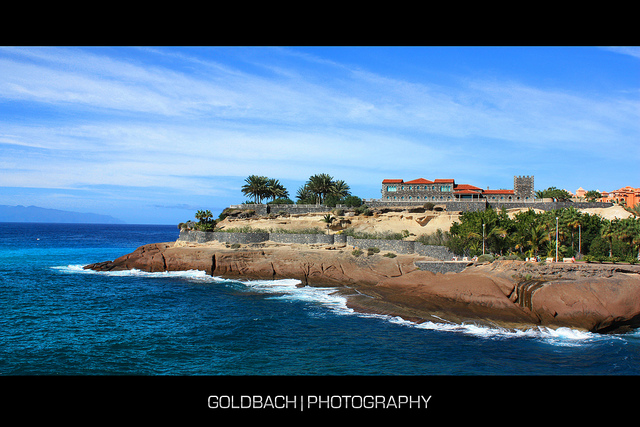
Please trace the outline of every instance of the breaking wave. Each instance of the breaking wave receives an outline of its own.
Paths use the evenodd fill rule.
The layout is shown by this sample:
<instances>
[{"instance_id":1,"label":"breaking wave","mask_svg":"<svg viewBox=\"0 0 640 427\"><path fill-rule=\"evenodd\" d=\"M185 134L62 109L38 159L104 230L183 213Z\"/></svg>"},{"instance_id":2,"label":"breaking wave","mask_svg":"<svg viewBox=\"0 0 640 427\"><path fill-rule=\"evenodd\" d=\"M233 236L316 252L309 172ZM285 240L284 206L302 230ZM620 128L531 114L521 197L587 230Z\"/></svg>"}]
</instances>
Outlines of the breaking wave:
<instances>
[{"instance_id":1,"label":"breaking wave","mask_svg":"<svg viewBox=\"0 0 640 427\"><path fill-rule=\"evenodd\" d=\"M406 320L396 316L360 313L355 311L347 306L347 298L338 292L338 288L326 287L301 286L301 281L293 279L263 280L245 280L225 279L208 275L205 271L195 270L159 272L147 272L135 269L130 270L103 272L83 269L82 265L51 267L63 273L104 275L122 277L143 277L184 279L188 281L240 285L249 291L270 295L268 298L302 302L319 305L338 315L353 315L384 320L397 325L431 331L464 334L486 339L532 339L558 346L580 346L598 341L624 338L614 335L605 335L567 328L534 327L525 330L507 329L495 326L487 326L470 323L457 324L436 317L434 321L418 323ZM630 334L635 337L640 337L640 332Z\"/></svg>"}]
</instances>

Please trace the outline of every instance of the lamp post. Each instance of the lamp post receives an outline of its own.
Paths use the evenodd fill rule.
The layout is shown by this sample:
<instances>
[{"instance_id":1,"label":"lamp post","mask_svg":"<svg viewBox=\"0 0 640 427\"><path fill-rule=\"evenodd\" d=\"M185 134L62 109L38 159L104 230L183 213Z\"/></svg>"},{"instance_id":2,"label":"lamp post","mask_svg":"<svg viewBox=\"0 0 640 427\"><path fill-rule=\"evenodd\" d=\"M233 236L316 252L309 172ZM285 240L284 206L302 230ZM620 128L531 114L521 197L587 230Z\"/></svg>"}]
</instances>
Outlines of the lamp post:
<instances>
[{"instance_id":1,"label":"lamp post","mask_svg":"<svg viewBox=\"0 0 640 427\"><path fill-rule=\"evenodd\" d=\"M579 252L581 258L581 226L579 223L578 227L579 225Z\"/></svg>"},{"instance_id":2,"label":"lamp post","mask_svg":"<svg viewBox=\"0 0 640 427\"><path fill-rule=\"evenodd\" d=\"M485 253L485 225L483 222L483 256Z\"/></svg>"},{"instance_id":3,"label":"lamp post","mask_svg":"<svg viewBox=\"0 0 640 427\"><path fill-rule=\"evenodd\" d=\"M558 262L558 217L556 217L556 262Z\"/></svg>"}]
</instances>

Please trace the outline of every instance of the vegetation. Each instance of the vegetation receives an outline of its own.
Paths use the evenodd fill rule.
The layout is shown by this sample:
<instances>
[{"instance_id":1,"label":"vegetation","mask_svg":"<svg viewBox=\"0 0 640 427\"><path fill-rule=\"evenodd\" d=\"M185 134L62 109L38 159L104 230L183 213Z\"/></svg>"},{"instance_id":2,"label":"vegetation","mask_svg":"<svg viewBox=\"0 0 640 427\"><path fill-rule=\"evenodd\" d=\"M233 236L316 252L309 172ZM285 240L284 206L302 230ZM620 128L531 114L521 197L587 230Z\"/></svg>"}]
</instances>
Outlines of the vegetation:
<instances>
[{"instance_id":1,"label":"vegetation","mask_svg":"<svg viewBox=\"0 0 640 427\"><path fill-rule=\"evenodd\" d=\"M216 223L211 212L208 210L198 210L195 215L195 217L198 221L195 226L196 229L200 231L212 231L215 229Z\"/></svg>"},{"instance_id":2,"label":"vegetation","mask_svg":"<svg viewBox=\"0 0 640 427\"><path fill-rule=\"evenodd\" d=\"M595 190L590 190L585 193L585 197L588 201L593 202L602 197L602 194L599 192Z\"/></svg>"},{"instance_id":3,"label":"vegetation","mask_svg":"<svg viewBox=\"0 0 640 427\"><path fill-rule=\"evenodd\" d=\"M367 249L367 256L370 256L376 254L380 252L380 249L377 247L371 247Z\"/></svg>"},{"instance_id":4,"label":"vegetation","mask_svg":"<svg viewBox=\"0 0 640 427\"><path fill-rule=\"evenodd\" d=\"M470 256L481 255L483 252L500 256L516 255L521 258L538 256L543 258L556 256L556 217L557 219L557 245L559 258L575 256L579 253L587 256L589 260L601 260L605 258L612 260L625 260L629 262L637 262L640 252L640 219L633 217L622 219L608 220L596 215L584 214L571 207L562 209L536 213L531 209L516 214L510 219L505 209L498 211L491 209L475 212L465 212L460 217L460 221L453 224L444 242L453 252Z\"/></svg>"},{"instance_id":5,"label":"vegetation","mask_svg":"<svg viewBox=\"0 0 640 427\"><path fill-rule=\"evenodd\" d=\"M351 196L349 185L344 181L340 180L336 180L328 174L322 173L320 174L312 175L308 180L298 191L296 196L298 200L297 204L324 204L328 206L335 206L347 197Z\"/></svg>"},{"instance_id":6,"label":"vegetation","mask_svg":"<svg viewBox=\"0 0 640 427\"><path fill-rule=\"evenodd\" d=\"M565 190L561 190L554 187L550 187L545 190L540 190L535 192L535 196L540 199L543 198L553 198L559 201L563 201L571 199L571 195Z\"/></svg>"},{"instance_id":7,"label":"vegetation","mask_svg":"<svg viewBox=\"0 0 640 427\"><path fill-rule=\"evenodd\" d=\"M272 201L281 198L288 198L289 196L288 190L276 179L266 177L264 176L252 175L245 179L245 183L242 187L241 191L245 196L252 197L255 203L262 203L263 199L272 199Z\"/></svg>"}]
</instances>

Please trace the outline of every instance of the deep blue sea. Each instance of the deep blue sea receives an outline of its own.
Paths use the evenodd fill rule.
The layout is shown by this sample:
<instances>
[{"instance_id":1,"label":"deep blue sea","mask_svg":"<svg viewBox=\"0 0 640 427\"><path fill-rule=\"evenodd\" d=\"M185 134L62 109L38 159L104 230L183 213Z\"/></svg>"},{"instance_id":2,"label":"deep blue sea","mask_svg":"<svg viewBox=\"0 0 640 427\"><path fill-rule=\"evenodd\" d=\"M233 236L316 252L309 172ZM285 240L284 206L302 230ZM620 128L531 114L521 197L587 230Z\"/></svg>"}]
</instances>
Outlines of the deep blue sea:
<instances>
[{"instance_id":1,"label":"deep blue sea","mask_svg":"<svg viewBox=\"0 0 640 427\"><path fill-rule=\"evenodd\" d=\"M178 238L177 226L1 223L0 234L0 376L108 376L119 375L164 376L355 376L437 376L540 376L627 376L640 374L640 333L601 335L566 329L558 330L538 329L516 332L465 325L429 323L418 325L390 317L356 314L330 288L296 287L297 281L233 281L210 277L199 271L168 273L121 272L101 273L82 270L82 265L117 258L146 243L173 241Z\"/></svg>"}]
</instances>

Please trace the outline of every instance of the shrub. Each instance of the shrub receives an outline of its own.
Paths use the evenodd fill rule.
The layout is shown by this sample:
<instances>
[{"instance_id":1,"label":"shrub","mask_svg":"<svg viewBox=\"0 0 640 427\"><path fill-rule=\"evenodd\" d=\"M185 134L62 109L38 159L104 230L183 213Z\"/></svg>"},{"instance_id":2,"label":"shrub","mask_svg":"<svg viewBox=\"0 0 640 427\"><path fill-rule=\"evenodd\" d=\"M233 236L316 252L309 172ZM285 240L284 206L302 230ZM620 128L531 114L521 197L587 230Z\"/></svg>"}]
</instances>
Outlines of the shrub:
<instances>
[{"instance_id":1,"label":"shrub","mask_svg":"<svg viewBox=\"0 0 640 427\"><path fill-rule=\"evenodd\" d=\"M486 254L478 257L477 262L488 262L490 263L494 261L494 259L493 255L487 254Z\"/></svg>"},{"instance_id":2,"label":"shrub","mask_svg":"<svg viewBox=\"0 0 640 427\"><path fill-rule=\"evenodd\" d=\"M342 202L344 203L341 203L348 207L360 207L362 204L362 199L356 196L350 196L344 198Z\"/></svg>"},{"instance_id":3,"label":"shrub","mask_svg":"<svg viewBox=\"0 0 640 427\"><path fill-rule=\"evenodd\" d=\"M389 252L383 255L384 256L390 258L395 258L397 255L393 253Z\"/></svg>"},{"instance_id":4,"label":"shrub","mask_svg":"<svg viewBox=\"0 0 640 427\"><path fill-rule=\"evenodd\" d=\"M360 256L363 252L362 251L358 249L354 249L352 252L352 255L356 257Z\"/></svg>"},{"instance_id":5,"label":"shrub","mask_svg":"<svg viewBox=\"0 0 640 427\"><path fill-rule=\"evenodd\" d=\"M372 255L380 252L380 249L376 247L371 247L367 249L367 255L370 256Z\"/></svg>"}]
</instances>

